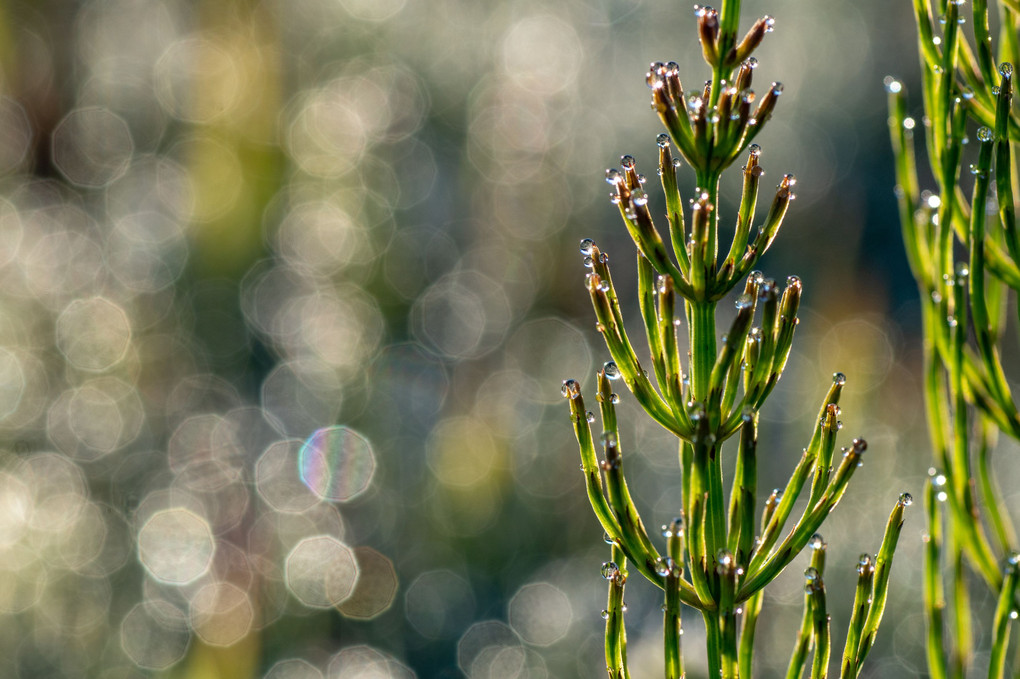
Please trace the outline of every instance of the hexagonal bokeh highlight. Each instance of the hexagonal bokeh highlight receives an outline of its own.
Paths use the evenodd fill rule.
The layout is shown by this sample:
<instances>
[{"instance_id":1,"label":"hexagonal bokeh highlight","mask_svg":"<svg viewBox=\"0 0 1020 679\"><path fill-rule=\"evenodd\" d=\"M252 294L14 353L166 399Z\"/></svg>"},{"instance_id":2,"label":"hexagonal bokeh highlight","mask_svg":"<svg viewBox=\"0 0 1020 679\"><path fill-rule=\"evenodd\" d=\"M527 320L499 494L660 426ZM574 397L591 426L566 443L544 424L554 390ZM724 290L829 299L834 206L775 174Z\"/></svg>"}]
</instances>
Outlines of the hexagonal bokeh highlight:
<instances>
[{"instance_id":1,"label":"hexagonal bokeh highlight","mask_svg":"<svg viewBox=\"0 0 1020 679\"><path fill-rule=\"evenodd\" d=\"M344 648L331 658L326 675L327 679L346 679L356 677L362 678L415 679L417 675L412 670L392 656L370 646L361 644Z\"/></svg>"},{"instance_id":2,"label":"hexagonal bokeh highlight","mask_svg":"<svg viewBox=\"0 0 1020 679\"><path fill-rule=\"evenodd\" d=\"M353 592L349 598L337 607L345 617L366 620L377 617L390 608L396 595L398 587L398 580L393 563L384 555L369 547L359 547L354 550L360 574Z\"/></svg>"},{"instance_id":3,"label":"hexagonal bokeh highlight","mask_svg":"<svg viewBox=\"0 0 1020 679\"><path fill-rule=\"evenodd\" d=\"M354 499L368 488L375 470L375 457L371 446L367 439L346 426L333 426L317 430L305 443L299 452L299 468L301 478L305 485L321 499L339 502L345 502Z\"/></svg>"},{"instance_id":4,"label":"hexagonal bokeh highlight","mask_svg":"<svg viewBox=\"0 0 1020 679\"><path fill-rule=\"evenodd\" d=\"M82 187L95 188L106 186L123 175L127 170L134 152L134 144L127 123L117 115L107 109L99 107L86 107L72 110L54 129L52 137L52 155L54 164L71 183Z\"/></svg>"},{"instance_id":5,"label":"hexagonal bokeh highlight","mask_svg":"<svg viewBox=\"0 0 1020 679\"><path fill-rule=\"evenodd\" d=\"M263 679L323 679L323 675L320 670L306 661L298 658L293 658L282 660L273 665L264 676Z\"/></svg>"},{"instance_id":6,"label":"hexagonal bokeh highlight","mask_svg":"<svg viewBox=\"0 0 1020 679\"><path fill-rule=\"evenodd\" d=\"M288 555L285 566L285 580L287 587L295 597L305 605L315 608L328 608L340 605L353 594L360 572L354 551L330 535L320 535L301 540Z\"/></svg>"},{"instance_id":7,"label":"hexagonal bokeh highlight","mask_svg":"<svg viewBox=\"0 0 1020 679\"><path fill-rule=\"evenodd\" d=\"M207 571L212 561L215 545L210 527L204 519L188 509L177 507L156 512L145 522L138 534L139 559L150 575L157 580L168 584L183 585L193 582Z\"/></svg>"},{"instance_id":8,"label":"hexagonal bokeh highlight","mask_svg":"<svg viewBox=\"0 0 1020 679\"><path fill-rule=\"evenodd\" d=\"M520 589L509 602L509 622L514 631L527 643L538 646L548 646L562 639L567 633L573 617L569 599L563 591L547 582L529 583Z\"/></svg>"},{"instance_id":9,"label":"hexagonal bokeh highlight","mask_svg":"<svg viewBox=\"0 0 1020 679\"><path fill-rule=\"evenodd\" d=\"M130 660L140 668L159 671L167 669L183 658L189 646L190 634L187 619L184 613L166 601L154 600L137 603L122 620L120 631L120 640L122 649Z\"/></svg>"},{"instance_id":10,"label":"hexagonal bokeh highlight","mask_svg":"<svg viewBox=\"0 0 1020 679\"><path fill-rule=\"evenodd\" d=\"M255 481L258 494L275 511L287 513L300 513L310 508L321 500L302 481L299 472L299 454L303 444L300 440L290 439L271 444L258 459L255 466Z\"/></svg>"},{"instance_id":11,"label":"hexagonal bokeh highlight","mask_svg":"<svg viewBox=\"0 0 1020 679\"><path fill-rule=\"evenodd\" d=\"M525 666L526 660L525 650L518 635L507 625L497 620L475 622L460 638L457 645L457 660L459 669L470 679L495 676L517 676Z\"/></svg>"},{"instance_id":12,"label":"hexagonal bokeh highlight","mask_svg":"<svg viewBox=\"0 0 1020 679\"><path fill-rule=\"evenodd\" d=\"M404 608L407 619L419 634L429 639L453 638L474 618L476 604L474 594L468 581L450 570L432 570L421 574L408 586L404 596Z\"/></svg>"},{"instance_id":13,"label":"hexagonal bokeh highlight","mask_svg":"<svg viewBox=\"0 0 1020 679\"><path fill-rule=\"evenodd\" d=\"M195 594L190 603L190 619L191 625L198 637L208 645L226 647L241 641L251 631L254 620L254 608L247 592L230 582L219 582L206 585Z\"/></svg>"},{"instance_id":14,"label":"hexagonal bokeh highlight","mask_svg":"<svg viewBox=\"0 0 1020 679\"><path fill-rule=\"evenodd\" d=\"M81 370L100 372L113 366L123 358L129 346L132 334L130 322L124 309L102 296L72 301L62 312L56 321L56 344L68 363Z\"/></svg>"}]
</instances>

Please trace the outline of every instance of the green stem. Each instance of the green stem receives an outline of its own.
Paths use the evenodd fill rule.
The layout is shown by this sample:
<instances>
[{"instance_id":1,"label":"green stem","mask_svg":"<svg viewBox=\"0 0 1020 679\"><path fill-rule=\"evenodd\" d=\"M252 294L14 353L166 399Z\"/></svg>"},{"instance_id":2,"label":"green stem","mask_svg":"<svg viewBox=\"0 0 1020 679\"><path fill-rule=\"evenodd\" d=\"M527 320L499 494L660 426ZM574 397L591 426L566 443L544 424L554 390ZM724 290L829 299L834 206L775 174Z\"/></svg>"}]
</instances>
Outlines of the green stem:
<instances>
[{"instance_id":1,"label":"green stem","mask_svg":"<svg viewBox=\"0 0 1020 679\"><path fill-rule=\"evenodd\" d=\"M716 339L715 306L714 302L696 301L688 301L686 305L689 324L689 335L691 355L691 369L690 374L692 401L705 403L709 394L711 373L716 357Z\"/></svg>"}]
</instances>

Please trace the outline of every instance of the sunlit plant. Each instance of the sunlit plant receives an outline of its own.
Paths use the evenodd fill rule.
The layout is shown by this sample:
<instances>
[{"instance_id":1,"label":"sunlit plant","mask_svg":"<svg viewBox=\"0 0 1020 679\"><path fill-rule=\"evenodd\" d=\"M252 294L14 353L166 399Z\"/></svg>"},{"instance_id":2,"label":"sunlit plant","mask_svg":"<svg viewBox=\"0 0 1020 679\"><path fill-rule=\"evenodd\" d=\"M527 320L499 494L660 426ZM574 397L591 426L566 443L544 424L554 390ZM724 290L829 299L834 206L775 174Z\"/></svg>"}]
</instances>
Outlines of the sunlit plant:
<instances>
[{"instance_id":1,"label":"sunlit plant","mask_svg":"<svg viewBox=\"0 0 1020 679\"><path fill-rule=\"evenodd\" d=\"M598 459L591 427L598 417L586 410L578 381L564 380L562 392L569 402L590 502L611 546L611 556L601 569L610 586L604 615L606 665L610 677L629 677L623 598L627 577L635 570L663 591L665 677L684 677L681 636L684 607L697 610L704 619L709 677L751 677L755 634L766 588L803 550L810 550L803 621L790 661L788 677L802 676L811 659L811 677L827 677L830 654L830 624L823 581L826 543L817 530L842 497L867 448L860 438L836 455L840 396L846 379L837 372L825 396L808 444L784 488L768 493L760 517L756 467L759 412L781 377L791 348L801 294L801 280L790 276L784 289L753 268L773 242L793 198L794 176L784 175L764 219L752 229L762 172L759 147L752 143L768 120L783 89L773 82L761 98L750 89L756 61L751 54L775 24L771 16L758 19L742 39L738 37L740 0L724 0L720 11L696 6L698 35L712 78L691 95L682 91L678 63L653 63L647 77L654 107L668 132L658 136L658 172L665 198L670 248L654 225L644 180L631 156L622 156L621 167L606 172L624 223L636 245L639 307L650 353L650 373L643 367L627 334L607 255L590 239L582 240L587 285L602 336L612 358L597 374L596 397L600 409L602 460ZM648 415L678 438L682 482L680 515L662 528L665 545L652 539L636 509L623 472L624 439L617 427L615 380L621 380ZM878 555L863 554L857 566L859 576L840 675L856 677L873 644L884 611L892 558L910 496L903 494L894 505ZM721 237L718 193L721 173L743 155L743 188L728 250L720 256ZM686 216L679 186L675 148L695 172L696 184ZM716 309L737 287L736 314L727 332L717 342ZM724 443L735 438L735 466L727 498L723 473ZM792 518L797 499L807 500L800 516Z\"/></svg>"},{"instance_id":2,"label":"sunlit plant","mask_svg":"<svg viewBox=\"0 0 1020 679\"><path fill-rule=\"evenodd\" d=\"M919 288L924 332L924 391L934 464L925 494L927 528L924 577L929 672L933 678L962 676L973 665L978 638L972 619L970 582L978 582L998 598L993 615L978 614L989 630L990 677L1004 676L1011 620L1017 618L1018 555L1016 534L989 466L999 430L1020 441L1020 416L1001 362L1005 322L1015 302L1008 293L1020 291L1020 240L1017 233L1014 191L1020 179L1012 156L1020 136L1020 121L1011 110L1013 66L1019 58L1020 6L1012 0L996 3L1001 28L996 60L992 43L988 0L975 0L969 13L961 0L914 0L919 36L925 146L935 191L921 191L916 166L913 133L916 121L908 115L904 83L889 76L886 81L890 105L890 129L896 157L897 195L907 255ZM969 172L961 172L969 128L976 126L976 158ZM970 45L961 26L969 17L975 41Z\"/></svg>"}]
</instances>

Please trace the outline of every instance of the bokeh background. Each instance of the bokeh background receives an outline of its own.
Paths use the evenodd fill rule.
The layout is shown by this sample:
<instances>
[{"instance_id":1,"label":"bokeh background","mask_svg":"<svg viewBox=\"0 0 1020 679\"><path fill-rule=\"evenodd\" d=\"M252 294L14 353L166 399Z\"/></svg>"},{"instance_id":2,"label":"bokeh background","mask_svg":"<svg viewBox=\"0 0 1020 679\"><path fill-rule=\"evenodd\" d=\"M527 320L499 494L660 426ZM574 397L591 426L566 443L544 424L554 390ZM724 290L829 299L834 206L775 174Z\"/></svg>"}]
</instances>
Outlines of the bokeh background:
<instances>
[{"instance_id":1,"label":"bokeh background","mask_svg":"<svg viewBox=\"0 0 1020 679\"><path fill-rule=\"evenodd\" d=\"M631 247L603 183L603 170L629 152L652 178L658 128L643 76L650 60L677 60L688 88L707 78L689 4L650 0L0 0L0 676L24 679L465 677L493 679L601 676L604 542L585 496L560 380L577 377L590 396L594 372L608 356L595 331L577 241L592 236L611 257L626 310L637 320ZM768 12L778 26L758 52L757 84L781 80L786 90L762 137L765 188L788 171L798 175L797 199L763 270L777 279L800 274L806 289L798 336L785 378L763 411L760 488L781 487L806 441L833 371L849 375L842 411L846 435L870 441L865 465L823 532L829 543L828 590L837 650L848 622L857 556L877 549L888 512L902 490L918 495L929 464L918 383L919 319L897 225L882 76L894 72L910 86L918 77L909 2L749 1L742 26ZM886 622L865 674L904 677L924 675L919 570L922 518L912 510L901 543ZM649 525L668 522L680 506L675 444L624 395L621 420L630 483ZM803 563L797 561L769 591L757 652L761 677L783 672L799 624ZM659 675L661 615L654 588L635 576L627 589L630 656L635 676ZM687 615L688 677L705 672L699 620ZM734 215L738 171L724 183L723 222ZM324 427L309 458L299 460L303 441ZM1016 481L1007 456L997 473L1008 488Z\"/></svg>"}]
</instances>

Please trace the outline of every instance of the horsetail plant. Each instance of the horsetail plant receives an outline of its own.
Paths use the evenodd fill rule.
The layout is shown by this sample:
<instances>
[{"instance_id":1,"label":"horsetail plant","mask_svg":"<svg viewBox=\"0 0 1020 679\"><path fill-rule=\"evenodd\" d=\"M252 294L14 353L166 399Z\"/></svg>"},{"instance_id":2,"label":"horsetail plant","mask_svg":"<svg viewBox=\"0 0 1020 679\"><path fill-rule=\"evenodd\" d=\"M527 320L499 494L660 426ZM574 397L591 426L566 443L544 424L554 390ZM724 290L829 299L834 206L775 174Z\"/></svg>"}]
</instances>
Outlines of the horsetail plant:
<instances>
[{"instance_id":1,"label":"horsetail plant","mask_svg":"<svg viewBox=\"0 0 1020 679\"><path fill-rule=\"evenodd\" d=\"M824 398L809 441L785 488L769 493L759 522L757 476L759 411L782 375L791 347L802 290L799 278L790 277L783 288L753 269L776 236L794 196L794 175L784 175L763 221L753 230L761 176L761 149L752 142L770 118L783 87L773 82L759 99L751 89L756 60L751 54L775 24L771 16L758 19L742 39L738 39L740 0L723 0L721 11L695 6L699 39L712 74L702 89L688 96L682 89L678 63L653 63L647 77L654 107L667 130L658 137L658 173L665 196L670 248L654 224L644 184L633 157L623 156L620 168L606 171L613 199L637 248L639 307L650 353L651 376L645 371L628 336L606 254L589 238L582 241L587 286L600 330L612 358L597 374L596 398L601 416L603 459L599 461L591 428L597 417L586 409L578 381L563 381L579 446L589 500L611 546L602 574L609 582L608 603L604 612L606 665L610 678L629 678L623 594L630 573L637 572L662 590L665 677L675 679L685 676L681 639L684 608L700 611L705 625L709 677L751 677L755 634L766 588L803 550L810 549L803 623L792 654L787 677L802 677L812 652L811 677L827 677L830 654L830 623L823 579L826 542L816 531L844 494L867 446L857 438L836 457L839 404L846 377L837 372ZM665 545L655 544L637 510L624 475L622 438L618 426L613 382L621 379L648 415L678 438L682 479L680 515L662 528ZM856 678L873 643L884 609L892 558L910 497L904 493L894 505L878 555L861 556L857 591L840 676ZM729 249L720 257L719 185L721 173L743 156L743 188ZM697 181L687 217L681 198L674 147L694 170ZM735 316L721 343L717 343L716 311L719 304L739 286ZM736 439L736 459L728 500L725 496L722 459L724 442ZM807 500L801 516L791 519L797 499ZM688 361L681 361L685 323Z\"/></svg>"},{"instance_id":2,"label":"horsetail plant","mask_svg":"<svg viewBox=\"0 0 1020 679\"><path fill-rule=\"evenodd\" d=\"M973 47L959 26L967 20L962 0L913 0L919 34L925 146L936 190L922 192L917 172L913 134L916 124L908 113L904 83L889 76L885 82L890 104L890 129L896 160L896 187L902 230L909 262L920 291L924 341L924 393L933 457L930 482L925 494L927 528L924 583L929 671L934 679L963 676L975 654L968 570L999 598L991 627L989 677L1003 677L1011 620L1017 618L1017 537L990 470L990 459L999 431L1020 441L1020 417L1001 363L1004 325L1011 306L1009 291L1020 292L1020 238L1017 234L1014 194L1020 180L1013 158L1020 135L1020 121L1011 110L1013 66L1019 58L1020 7L1015 0L1000 0L997 9L1000 26L997 69L990 29L988 0L974 0L970 11L975 40ZM969 126L976 126L976 158L968 173L961 173ZM967 176L974 177L969 195L964 186Z\"/></svg>"}]
</instances>

